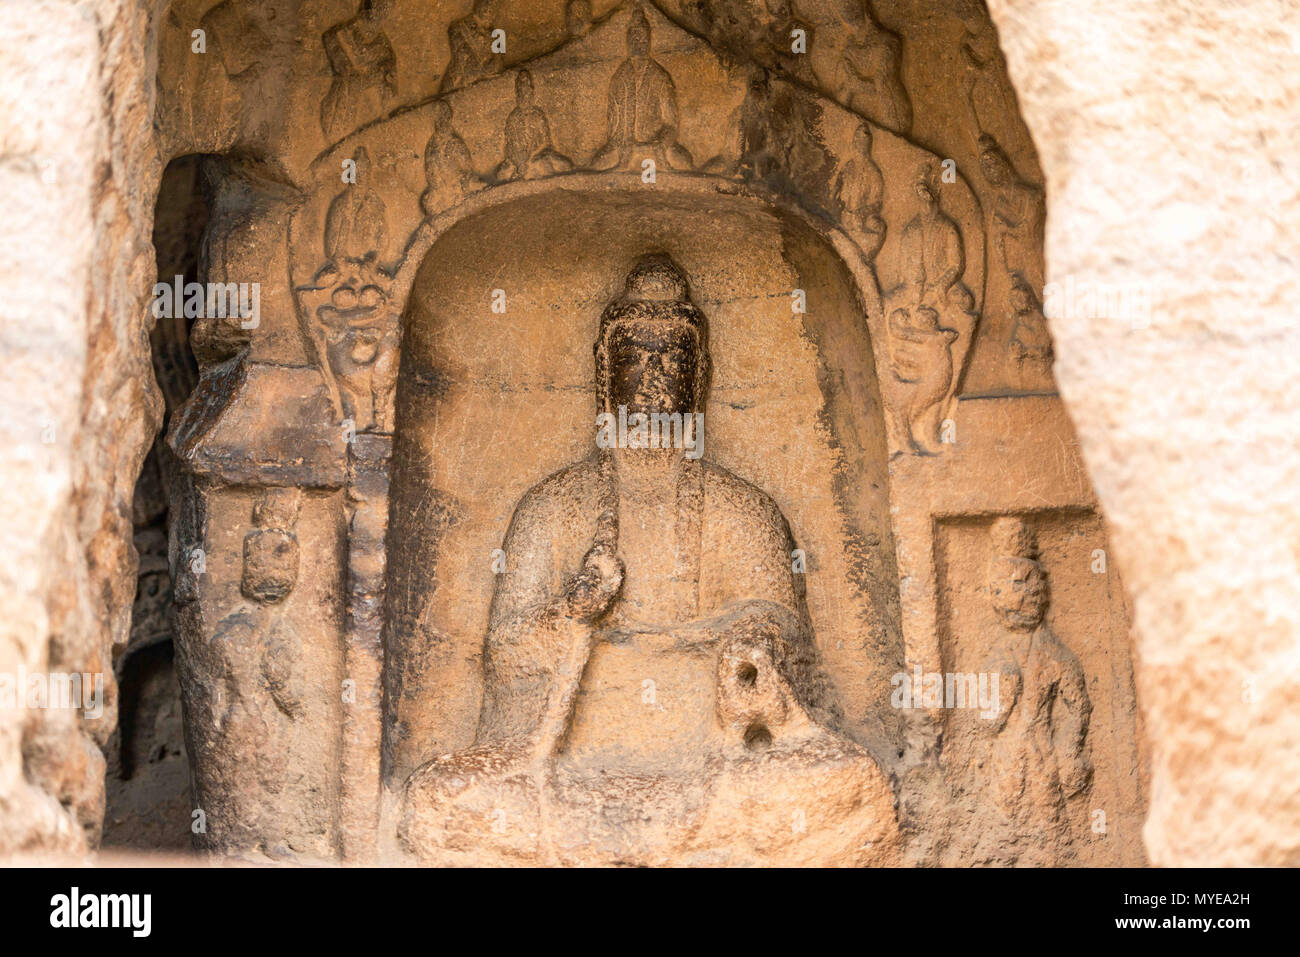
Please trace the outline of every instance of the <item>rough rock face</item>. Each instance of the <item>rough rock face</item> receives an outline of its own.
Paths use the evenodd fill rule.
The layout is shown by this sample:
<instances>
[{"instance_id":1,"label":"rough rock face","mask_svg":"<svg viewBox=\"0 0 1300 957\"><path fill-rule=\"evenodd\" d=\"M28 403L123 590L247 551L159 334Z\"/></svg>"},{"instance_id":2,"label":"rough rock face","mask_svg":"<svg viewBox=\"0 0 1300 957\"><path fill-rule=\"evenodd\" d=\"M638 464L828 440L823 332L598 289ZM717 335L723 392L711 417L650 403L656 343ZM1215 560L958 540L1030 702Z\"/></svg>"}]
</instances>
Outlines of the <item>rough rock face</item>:
<instances>
[{"instance_id":1,"label":"rough rock face","mask_svg":"<svg viewBox=\"0 0 1300 957\"><path fill-rule=\"evenodd\" d=\"M1045 170L1051 211L1047 234L1048 280L1075 292L1049 320L1057 354L1056 374L1111 527L1134 603L1139 689L1152 761L1151 808L1143 834L1153 862L1164 865L1294 865L1300 862L1300 717L1300 602L1300 437L1294 425L1300 400L1300 167L1300 13L1294 5L1263 0L1212 6L1185 0L1148 4L991 1L1003 48ZM1087 288L1111 294L1107 306L1083 300Z\"/></svg>"},{"instance_id":2,"label":"rough rock face","mask_svg":"<svg viewBox=\"0 0 1300 957\"><path fill-rule=\"evenodd\" d=\"M158 422L160 405L149 366L145 300L154 269L149 230L158 169L152 134L149 4L87 1L6 5L0 12L0 109L5 253L0 278L5 295L5 392L12 406L5 422L4 504L0 535L5 553L0 671L12 679L25 674L52 691L65 676L85 678L81 707L0 707L0 851L82 851L98 843L104 803L104 746L116 724L116 689L112 674L113 648L125 644L136 580L130 516L133 486ZM102 694L102 710L94 705L96 687Z\"/></svg>"}]
</instances>

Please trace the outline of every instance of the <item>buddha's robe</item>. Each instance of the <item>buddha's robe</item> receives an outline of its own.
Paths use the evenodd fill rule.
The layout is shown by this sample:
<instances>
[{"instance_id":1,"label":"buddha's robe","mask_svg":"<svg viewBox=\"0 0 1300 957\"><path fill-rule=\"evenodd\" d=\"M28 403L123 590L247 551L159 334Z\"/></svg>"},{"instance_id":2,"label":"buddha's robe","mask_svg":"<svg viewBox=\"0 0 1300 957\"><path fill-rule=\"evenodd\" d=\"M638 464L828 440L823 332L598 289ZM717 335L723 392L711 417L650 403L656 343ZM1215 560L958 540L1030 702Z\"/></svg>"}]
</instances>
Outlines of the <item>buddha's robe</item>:
<instances>
[{"instance_id":1,"label":"buddha's robe","mask_svg":"<svg viewBox=\"0 0 1300 957\"><path fill-rule=\"evenodd\" d=\"M791 570L792 538L779 508L763 492L707 461L682 461L670 486L631 505L627 482L615 482L609 459L597 456L555 474L528 492L518 505L505 540L506 570L497 582L484 654L485 698L474 748L430 761L409 779L401 836L408 849L429 862L481 861L489 845L502 862L736 863L740 862L878 861L895 826L891 790L867 752L817 723L826 714L802 592ZM561 595L597 535L598 516L609 508L618 512L618 550L626 565L623 590L608 613L594 624L567 616Z\"/></svg>"}]
</instances>

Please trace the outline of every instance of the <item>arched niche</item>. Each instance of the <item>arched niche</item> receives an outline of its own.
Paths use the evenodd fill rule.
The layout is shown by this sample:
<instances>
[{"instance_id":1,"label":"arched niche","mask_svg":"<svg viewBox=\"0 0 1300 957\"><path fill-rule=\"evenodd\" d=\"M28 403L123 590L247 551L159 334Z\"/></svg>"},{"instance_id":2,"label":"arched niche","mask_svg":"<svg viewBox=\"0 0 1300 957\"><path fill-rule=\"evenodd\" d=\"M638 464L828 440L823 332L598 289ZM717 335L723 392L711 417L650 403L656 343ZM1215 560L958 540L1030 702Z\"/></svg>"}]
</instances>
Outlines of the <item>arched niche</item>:
<instances>
[{"instance_id":1,"label":"arched niche","mask_svg":"<svg viewBox=\"0 0 1300 957\"><path fill-rule=\"evenodd\" d=\"M629 185L610 179L601 189L540 189L482 208L440 232L424 246L406 302L390 494L385 649L386 690L385 759L391 784L428 756L465 747L474 736L481 694L480 656L494 581L493 563L516 503L531 486L594 450L595 420L592 347L600 311L619 291L631 263L648 251L666 251L687 271L694 300L709 318L714 377L706 413L706 456L769 493L785 513L805 560L808 604L824 668L831 680L845 729L889 765L901 733L888 700L889 676L903 665L883 415L866 315L880 307L872 273L860 264L856 274L814 225L797 213L714 188L656 188L651 200L635 176ZM797 312L795 290L803 290L807 311Z\"/></svg>"}]
</instances>

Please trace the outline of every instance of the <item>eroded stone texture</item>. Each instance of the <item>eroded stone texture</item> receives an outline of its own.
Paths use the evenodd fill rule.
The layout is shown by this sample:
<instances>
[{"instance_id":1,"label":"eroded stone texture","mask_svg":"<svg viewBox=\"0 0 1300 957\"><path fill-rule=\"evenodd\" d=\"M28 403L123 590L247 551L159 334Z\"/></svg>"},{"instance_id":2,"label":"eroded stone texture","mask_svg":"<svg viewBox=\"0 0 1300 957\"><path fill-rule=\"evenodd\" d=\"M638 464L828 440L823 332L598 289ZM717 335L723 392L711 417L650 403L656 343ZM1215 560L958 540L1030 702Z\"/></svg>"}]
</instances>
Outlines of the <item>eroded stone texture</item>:
<instances>
[{"instance_id":1,"label":"eroded stone texture","mask_svg":"<svg viewBox=\"0 0 1300 957\"><path fill-rule=\"evenodd\" d=\"M1300 363L1295 303L1300 282L1300 182L1295 161L1300 137L1300 18L1295 5L1262 1L1228 5L1031 2L991 2L1029 125L1039 145L1052 201L1047 238L1048 279L1060 289L1062 308L1050 317L1061 387L1106 511L1134 600L1140 692L1152 755L1151 812L1143 833L1154 862L1166 865L1295 864L1300 861L1300 751L1297 747L1297 582L1300 560L1300 458L1295 423Z\"/></svg>"},{"instance_id":2,"label":"eroded stone texture","mask_svg":"<svg viewBox=\"0 0 1300 957\"><path fill-rule=\"evenodd\" d=\"M157 317L198 359L198 385L178 389L157 471L166 487L170 613L141 585L136 634L147 648L150 616L172 616L198 847L252 859L483 863L1139 863L1144 789L1123 590L1069 420L1055 392L1043 297L1044 184L987 15L979 4L936 0L792 0L416 3L177 0L157 13L157 144L133 140L138 99L115 99L132 184L157 184L157 158L202 154L210 195L192 327ZM141 282L153 263L101 255L95 263L134 264L110 335L94 335L86 431L100 483L82 495L78 546L91 555L89 578L66 589L69 604L104 590L111 633L121 640L134 576L122 483L133 480L161 411L148 374ZM706 413L705 445L665 450L601 446L598 412ZM140 536L153 586L162 587L156 507ZM179 753L165 703L148 709L158 746ZM978 708L981 678L1006 694ZM73 776L83 789L103 780L92 764ZM975 702L944 700L971 677Z\"/></svg>"},{"instance_id":3,"label":"eroded stone texture","mask_svg":"<svg viewBox=\"0 0 1300 957\"><path fill-rule=\"evenodd\" d=\"M201 384L172 424L170 444L181 464L172 529L187 737L209 848L242 855L472 862L1111 863L1142 860L1135 826L1143 805L1124 603L1096 506L1050 376L1051 344L1042 318L1042 181L985 13L970 3L477 4L433 18L402 2L254 11L230 0L213 7L174 3L160 41L160 125L169 149L230 152L217 172L206 264L208 280L261 283L260 317L207 315L194 325ZM672 395L671 411L709 410L703 456L596 447L594 417L627 370L657 365L670 379L687 347L712 373L629 393L631 404ZM990 598L990 529L1023 529L1024 546L999 560L1050 584L1034 622L1009 631ZM926 695L930 677L1002 674L1015 699L980 719ZM600 333L607 305L675 318L640 338ZM221 56L198 60L181 39L203 23ZM1028 746L1035 737L1063 742L1050 761Z\"/></svg>"}]
</instances>

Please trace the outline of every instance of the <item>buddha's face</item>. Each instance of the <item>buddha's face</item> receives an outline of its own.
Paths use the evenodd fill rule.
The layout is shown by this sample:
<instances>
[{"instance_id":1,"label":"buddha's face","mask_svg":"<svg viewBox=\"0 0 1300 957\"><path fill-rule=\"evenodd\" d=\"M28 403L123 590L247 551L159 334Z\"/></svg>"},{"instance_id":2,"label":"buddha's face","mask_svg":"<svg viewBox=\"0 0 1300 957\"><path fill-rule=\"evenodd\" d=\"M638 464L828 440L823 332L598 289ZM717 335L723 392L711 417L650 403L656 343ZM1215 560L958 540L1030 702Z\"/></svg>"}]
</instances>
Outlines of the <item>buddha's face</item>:
<instances>
[{"instance_id":1,"label":"buddha's face","mask_svg":"<svg viewBox=\"0 0 1300 957\"><path fill-rule=\"evenodd\" d=\"M698 345L696 333L686 326L656 323L626 322L617 325L611 333L607 348L609 382L610 412L626 405L628 413L690 413L697 409L697 385Z\"/></svg>"},{"instance_id":2,"label":"buddha's face","mask_svg":"<svg viewBox=\"0 0 1300 957\"><path fill-rule=\"evenodd\" d=\"M991 594L993 607L1004 624L1014 630L1028 630L1037 627L1042 621L1047 605L1048 596L1046 575L1041 564L1030 559L1010 556L995 560L992 571Z\"/></svg>"}]
</instances>

